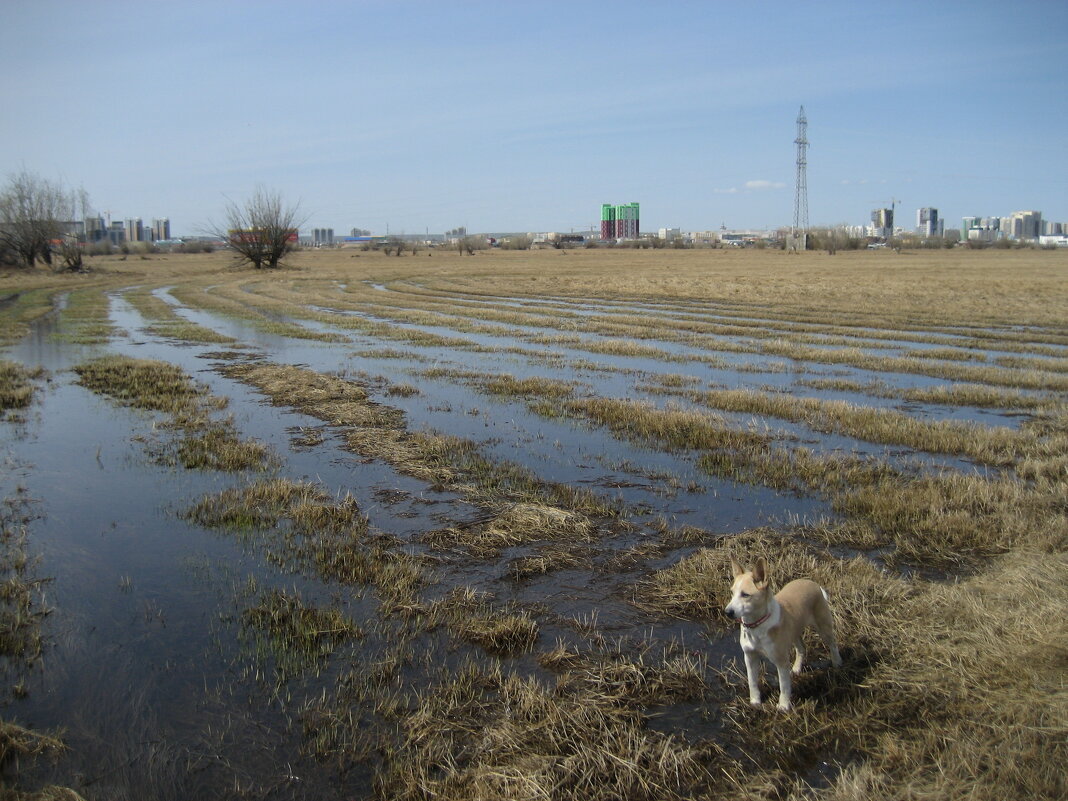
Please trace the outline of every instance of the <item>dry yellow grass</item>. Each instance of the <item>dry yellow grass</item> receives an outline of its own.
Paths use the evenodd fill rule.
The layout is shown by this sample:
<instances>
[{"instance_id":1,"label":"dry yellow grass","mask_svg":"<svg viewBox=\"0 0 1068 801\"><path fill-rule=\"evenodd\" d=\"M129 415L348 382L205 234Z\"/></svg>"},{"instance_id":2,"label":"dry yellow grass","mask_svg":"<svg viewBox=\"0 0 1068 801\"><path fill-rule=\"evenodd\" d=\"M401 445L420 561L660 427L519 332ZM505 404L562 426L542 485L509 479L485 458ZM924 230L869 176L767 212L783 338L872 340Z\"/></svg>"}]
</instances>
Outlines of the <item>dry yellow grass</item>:
<instances>
[{"instance_id":1,"label":"dry yellow grass","mask_svg":"<svg viewBox=\"0 0 1068 801\"><path fill-rule=\"evenodd\" d=\"M1048 325L1065 328L1068 303L1068 253L1041 251L924 251L900 253L841 252L834 257L816 252L799 256L773 251L670 250L666 251L598 250L573 252L565 261L554 251L491 251L463 259L453 252L435 252L432 258L388 258L380 254L338 250L297 252L289 269L268 273L234 269L224 253L158 256L146 261L123 261L115 257L93 258L89 276L57 276L41 270L0 272L0 293L87 285L119 287L140 283L162 286L189 281L215 285L268 277L273 281L328 280L391 282L484 295L488 293L613 298L625 297L752 304L755 317L768 308L795 309L807 316L822 313L871 316L943 325L952 318L977 324Z\"/></svg>"}]
</instances>

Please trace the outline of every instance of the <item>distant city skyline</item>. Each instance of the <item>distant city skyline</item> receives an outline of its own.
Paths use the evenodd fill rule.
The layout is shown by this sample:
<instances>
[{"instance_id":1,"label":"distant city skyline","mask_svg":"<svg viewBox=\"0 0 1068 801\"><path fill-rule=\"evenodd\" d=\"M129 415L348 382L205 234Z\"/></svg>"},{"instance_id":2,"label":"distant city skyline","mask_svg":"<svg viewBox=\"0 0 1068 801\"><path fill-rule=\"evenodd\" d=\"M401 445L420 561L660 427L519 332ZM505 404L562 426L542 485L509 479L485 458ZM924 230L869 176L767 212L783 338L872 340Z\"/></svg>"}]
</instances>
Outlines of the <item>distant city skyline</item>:
<instances>
[{"instance_id":1,"label":"distant city skyline","mask_svg":"<svg viewBox=\"0 0 1068 801\"><path fill-rule=\"evenodd\" d=\"M174 235L201 233L261 185L300 205L308 227L416 233L466 227L473 231L586 230L597 226L601 203L639 201L645 230L763 229L789 225L793 213L795 117L803 103L808 119L808 193L811 225L865 224L875 208L936 208L949 229L966 216L1040 210L1046 220L1068 220L1068 180L1061 169L1068 112L1062 77L1068 73L1068 5L1025 0L1011 6L980 0L966 4L830 2L812 6L779 0L757 4L615 2L608 16L603 3L314 2L300 6L271 0L151 5L118 0L105 3L13 0L6 4L0 51L6 114L0 119L0 179L24 169L88 192L94 208L115 220L169 218ZM1013 24L992 24L1011 11Z\"/></svg>"}]
</instances>

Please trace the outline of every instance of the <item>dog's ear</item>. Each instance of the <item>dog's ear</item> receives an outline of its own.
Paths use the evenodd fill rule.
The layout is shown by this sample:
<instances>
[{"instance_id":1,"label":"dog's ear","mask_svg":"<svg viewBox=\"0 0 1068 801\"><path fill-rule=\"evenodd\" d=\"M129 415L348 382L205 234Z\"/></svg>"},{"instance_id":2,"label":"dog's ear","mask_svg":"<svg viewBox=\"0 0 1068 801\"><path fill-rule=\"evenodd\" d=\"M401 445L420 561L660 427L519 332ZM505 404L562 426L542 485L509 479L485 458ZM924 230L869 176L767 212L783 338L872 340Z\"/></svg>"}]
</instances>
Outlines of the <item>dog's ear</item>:
<instances>
[{"instance_id":1,"label":"dog's ear","mask_svg":"<svg viewBox=\"0 0 1068 801\"><path fill-rule=\"evenodd\" d=\"M740 576L745 572L741 565L731 556L731 567L733 576L736 580Z\"/></svg>"},{"instance_id":2,"label":"dog's ear","mask_svg":"<svg viewBox=\"0 0 1068 801\"><path fill-rule=\"evenodd\" d=\"M759 589L764 589L768 584L768 575L766 559L760 556L757 560L753 570L753 578L754 582Z\"/></svg>"}]
</instances>

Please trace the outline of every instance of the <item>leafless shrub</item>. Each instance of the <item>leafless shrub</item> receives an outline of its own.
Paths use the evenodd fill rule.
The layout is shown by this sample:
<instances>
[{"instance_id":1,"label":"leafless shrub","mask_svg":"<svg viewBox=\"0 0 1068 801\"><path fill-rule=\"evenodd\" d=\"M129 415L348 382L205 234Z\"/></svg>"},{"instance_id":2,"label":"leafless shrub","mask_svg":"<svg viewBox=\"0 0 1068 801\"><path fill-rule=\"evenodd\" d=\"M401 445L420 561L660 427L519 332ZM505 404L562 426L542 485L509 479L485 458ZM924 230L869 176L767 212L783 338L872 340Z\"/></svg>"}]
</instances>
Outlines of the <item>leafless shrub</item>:
<instances>
[{"instance_id":1,"label":"leafless shrub","mask_svg":"<svg viewBox=\"0 0 1068 801\"><path fill-rule=\"evenodd\" d=\"M259 187L243 205L232 202L227 204L225 224L213 226L212 234L223 240L242 264L247 263L255 269L278 268L285 256L298 246L298 228L303 221L299 216L299 204L291 206L285 203L280 194Z\"/></svg>"}]
</instances>

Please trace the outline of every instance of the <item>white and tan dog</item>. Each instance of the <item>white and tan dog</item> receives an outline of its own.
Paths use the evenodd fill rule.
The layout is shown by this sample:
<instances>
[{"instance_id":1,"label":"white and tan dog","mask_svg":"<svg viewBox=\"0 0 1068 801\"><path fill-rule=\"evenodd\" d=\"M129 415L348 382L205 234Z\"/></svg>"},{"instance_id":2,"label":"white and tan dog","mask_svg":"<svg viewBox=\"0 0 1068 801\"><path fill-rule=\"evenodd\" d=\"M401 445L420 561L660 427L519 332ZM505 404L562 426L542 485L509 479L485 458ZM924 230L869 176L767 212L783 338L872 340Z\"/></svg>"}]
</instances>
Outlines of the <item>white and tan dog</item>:
<instances>
[{"instance_id":1,"label":"white and tan dog","mask_svg":"<svg viewBox=\"0 0 1068 801\"><path fill-rule=\"evenodd\" d=\"M741 621L740 641L746 666L751 703L757 707L761 702L759 683L762 672L761 656L767 658L777 669L780 693L777 709L788 710L791 705L792 682L790 660L790 648L797 648L792 667L792 674L800 673L804 652L801 637L808 626L814 626L830 652L832 665L840 666L842 662L834 635L833 618L826 592L813 581L802 579L791 581L777 595L771 596L766 559L760 557L751 571L745 571L732 557L731 564L733 574L732 599L725 609L728 616Z\"/></svg>"}]
</instances>

